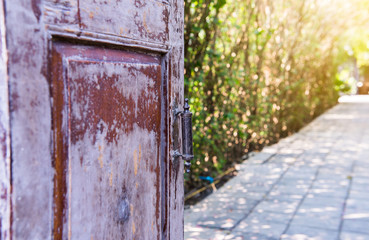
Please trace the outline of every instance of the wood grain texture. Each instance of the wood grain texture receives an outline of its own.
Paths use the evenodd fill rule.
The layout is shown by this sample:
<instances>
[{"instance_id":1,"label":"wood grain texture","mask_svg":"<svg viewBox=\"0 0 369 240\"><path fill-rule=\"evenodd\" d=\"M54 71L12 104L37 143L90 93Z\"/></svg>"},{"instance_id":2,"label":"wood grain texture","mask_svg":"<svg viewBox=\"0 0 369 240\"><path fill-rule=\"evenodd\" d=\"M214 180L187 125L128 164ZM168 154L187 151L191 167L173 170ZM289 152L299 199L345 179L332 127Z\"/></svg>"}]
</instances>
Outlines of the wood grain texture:
<instances>
[{"instance_id":1,"label":"wood grain texture","mask_svg":"<svg viewBox=\"0 0 369 240\"><path fill-rule=\"evenodd\" d=\"M5 27L4 8L2 0L0 3L0 239L6 240L10 239L10 215L11 211L10 198L11 194L10 171L10 139L9 132L10 134L9 123L8 81L7 70L7 52L5 36Z\"/></svg>"},{"instance_id":2,"label":"wood grain texture","mask_svg":"<svg viewBox=\"0 0 369 240\"><path fill-rule=\"evenodd\" d=\"M47 79L47 42L45 30L43 26L42 3L38 0L6 0L6 35L8 51L8 68L10 93L9 97L10 104L12 167L12 239L49 239L51 235L52 224L51 217L52 181L54 171L51 164L51 100L49 92L49 85Z\"/></svg>"},{"instance_id":3,"label":"wood grain texture","mask_svg":"<svg viewBox=\"0 0 369 240\"><path fill-rule=\"evenodd\" d=\"M169 103L171 108L175 106L183 106L184 102L184 53L183 48L184 42L183 38L184 18L184 1L176 0L170 0L169 3L171 7L169 19L169 38L171 49L170 53L167 54L168 62L168 88L170 89L169 98L170 96ZM177 162L172 159L169 163L169 173L168 191L167 195L169 196L168 203L169 208L168 223L168 239L183 239L183 227L184 196L183 179L183 159ZM182 149L181 135L182 131L178 125L179 123L174 120L173 115L170 115L169 122L171 136L170 145L170 152L178 149Z\"/></svg>"},{"instance_id":4,"label":"wood grain texture","mask_svg":"<svg viewBox=\"0 0 369 240\"><path fill-rule=\"evenodd\" d=\"M102 51L107 48L113 48L120 52L130 52L156 58L155 67L149 67L145 71L160 73L160 86L156 86L159 98L155 105L160 108L159 115L149 111L144 112L160 119L160 128L156 125L154 133L160 132L160 140L152 136L148 127L154 124L147 119L145 128L148 133L131 126L131 133L125 133L132 145L122 147L139 150L133 143L138 141L133 136L139 135L146 136L141 140L145 146L150 146L151 142L160 141L159 148L154 151L145 153L147 158L158 155L155 159L161 160L151 167L160 172L144 171L140 174L141 183L146 175L159 182L154 186L156 194L160 187L160 194L150 202L155 202L155 221L151 228L157 233L153 234L163 239L183 239L183 160L172 161L170 152L181 148L181 133L180 124L174 120L171 111L173 106L183 106L183 2L179 0L163 1L154 0L142 1L118 1L38 0L5 0L6 10L6 36L9 54L8 74L9 78L10 128L12 156L12 234L14 239L62 239L61 235L55 235L55 232L63 233L66 229L66 236L73 236L73 229L69 234L68 220L74 218L73 211L69 211L68 204L74 205L69 198L87 199L87 189L83 190L83 184L73 183L73 175L85 174L83 165L88 163L82 160L82 167L79 171L80 158L78 152L82 149L86 149L87 153L100 155L99 148L89 151L93 146L87 140L81 145L76 144L86 138L77 138L66 153L77 151L68 163L56 160L53 156L59 151L55 147L55 126L64 122L55 122L55 96L51 61L55 56L51 54L55 41L70 42L77 46L86 44ZM80 58L60 65L64 67L57 73L63 75L69 66L71 70L67 76L77 81L88 81L72 68L83 69L87 66L97 64L92 62L81 65ZM110 183L118 185L128 180L103 174L99 160L97 166L91 166L93 174L98 175L106 185L97 186L102 189L110 189ZM132 168L134 173L136 164L127 161L117 164L117 169ZM82 108L68 119L77 121L78 112L85 111L84 106L71 104L69 109ZM63 196L56 194L59 188L67 193L69 189L76 189L79 193L75 196L73 191ZM119 134L111 131L106 133L105 144ZM63 177L57 169L69 169L74 169ZM98 116L116 113L103 108ZM68 108L63 108L59 111L61 119L65 118L63 111L68 115ZM130 232L138 232L138 226L130 225ZM70 94L79 92L79 87L72 86ZM106 70L115 68L117 64L106 64ZM65 182L66 186L54 184L54 176L57 181ZM146 59L140 58L138 62L132 63L131 67L142 63ZM80 215L90 218L82 206ZM89 208L94 208L96 200L89 202ZM108 190L108 196L121 196ZM107 169L116 169L103 162ZM104 150L115 151L105 145ZM129 158L123 154L115 157ZM55 229L55 226L63 226L63 229ZM82 55L86 57L88 53L82 51ZM103 158L109 159L103 151ZM133 100L128 104L137 104ZM148 191L148 196L155 194ZM58 214L63 217L57 219ZM122 185L131 185L127 182ZM103 129L108 128L103 124Z\"/></svg>"},{"instance_id":5,"label":"wood grain texture","mask_svg":"<svg viewBox=\"0 0 369 240\"><path fill-rule=\"evenodd\" d=\"M81 28L94 32L100 32L113 35L119 35L134 39L138 39L150 42L165 43L168 41L168 28L169 6L162 2L154 0L115 0L107 4L105 0L87 0L80 2L80 6Z\"/></svg>"},{"instance_id":6,"label":"wood grain texture","mask_svg":"<svg viewBox=\"0 0 369 240\"><path fill-rule=\"evenodd\" d=\"M64 27L66 31L70 32L73 31L79 31L80 25L80 18L79 11L78 0L58 0L60 1L52 0L45 0L42 10L44 18L44 23L52 25L55 25L59 27Z\"/></svg>"},{"instance_id":7,"label":"wood grain texture","mask_svg":"<svg viewBox=\"0 0 369 240\"><path fill-rule=\"evenodd\" d=\"M161 132L161 65L160 57L132 52L94 47L54 43L52 70L54 107L53 120L55 140L55 165L56 173L55 196L54 239L161 239L161 153L161 142L166 139ZM120 222L117 215L120 202L126 198L130 208L130 217L124 222Z\"/></svg>"}]
</instances>

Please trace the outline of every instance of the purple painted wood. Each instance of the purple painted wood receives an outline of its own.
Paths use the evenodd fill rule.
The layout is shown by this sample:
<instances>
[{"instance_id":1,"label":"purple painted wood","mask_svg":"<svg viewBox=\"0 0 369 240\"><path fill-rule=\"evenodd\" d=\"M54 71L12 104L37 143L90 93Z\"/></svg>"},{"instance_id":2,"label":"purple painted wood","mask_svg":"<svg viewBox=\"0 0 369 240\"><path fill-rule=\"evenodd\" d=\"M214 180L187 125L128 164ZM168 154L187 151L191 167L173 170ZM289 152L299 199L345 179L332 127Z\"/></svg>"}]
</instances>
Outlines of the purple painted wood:
<instances>
[{"instance_id":1,"label":"purple painted wood","mask_svg":"<svg viewBox=\"0 0 369 240\"><path fill-rule=\"evenodd\" d=\"M1 139L1 145L5 146L0 163L1 171L8 175L0 177L7 196L1 199L1 235L6 239L183 239L183 161L172 161L170 153L175 149L181 149L181 128L172 118L172 107L183 106L183 2L178 0L163 1L155 0L139 1L117 0L113 1L45 0L5 0L6 9L4 13L6 25L1 31L6 30L7 49L9 54L7 67L5 54L0 60L0 75L9 77L1 79L0 91L7 93L9 84L9 100L1 94L0 123L4 125L5 140ZM9 159L11 150L11 182ZM13 192L9 195L9 184ZM1 48L6 48L1 40Z\"/></svg>"},{"instance_id":2,"label":"purple painted wood","mask_svg":"<svg viewBox=\"0 0 369 240\"><path fill-rule=\"evenodd\" d=\"M6 240L10 239L10 202L11 186L10 179L11 181L10 170L10 158L9 117L8 85L7 66L7 53L5 35L5 28L4 9L3 2L0 2L0 239Z\"/></svg>"}]
</instances>

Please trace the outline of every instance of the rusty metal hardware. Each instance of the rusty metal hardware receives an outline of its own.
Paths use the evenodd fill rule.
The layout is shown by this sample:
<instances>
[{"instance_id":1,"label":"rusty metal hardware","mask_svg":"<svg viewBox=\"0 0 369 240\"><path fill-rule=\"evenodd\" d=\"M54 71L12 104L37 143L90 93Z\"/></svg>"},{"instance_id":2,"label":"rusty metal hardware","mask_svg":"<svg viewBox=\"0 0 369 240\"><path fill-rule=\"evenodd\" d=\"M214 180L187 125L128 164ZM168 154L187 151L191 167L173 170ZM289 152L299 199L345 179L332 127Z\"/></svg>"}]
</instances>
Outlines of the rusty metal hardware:
<instances>
[{"instance_id":1,"label":"rusty metal hardware","mask_svg":"<svg viewBox=\"0 0 369 240\"><path fill-rule=\"evenodd\" d=\"M193 149L192 128L192 114L189 110L188 98L185 99L184 111L182 114L182 133L183 143L182 141L183 146L183 150L182 157L185 161L186 172L190 172L191 161L194 157L193 153Z\"/></svg>"},{"instance_id":2,"label":"rusty metal hardware","mask_svg":"<svg viewBox=\"0 0 369 240\"><path fill-rule=\"evenodd\" d=\"M186 171L188 174L190 172L191 162L191 161L194 157L193 153L193 149L192 128L192 114L189 110L190 108L188 103L188 99L186 97L184 107L184 111L180 111L176 109L174 111L174 115L176 116L180 115L181 116L182 124L182 153L181 153L177 150L176 149L173 153L173 158L179 157L183 157L181 158L186 161L184 163Z\"/></svg>"}]
</instances>

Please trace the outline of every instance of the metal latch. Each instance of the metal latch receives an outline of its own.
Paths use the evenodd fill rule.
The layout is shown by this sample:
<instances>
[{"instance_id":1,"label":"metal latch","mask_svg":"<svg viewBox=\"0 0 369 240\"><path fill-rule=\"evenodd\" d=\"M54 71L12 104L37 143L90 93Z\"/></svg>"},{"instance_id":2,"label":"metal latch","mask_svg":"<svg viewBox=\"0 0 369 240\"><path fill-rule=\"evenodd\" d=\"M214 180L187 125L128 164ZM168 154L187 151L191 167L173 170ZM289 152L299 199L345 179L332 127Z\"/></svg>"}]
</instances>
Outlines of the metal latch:
<instances>
[{"instance_id":1,"label":"metal latch","mask_svg":"<svg viewBox=\"0 0 369 240\"><path fill-rule=\"evenodd\" d=\"M185 101L184 108L183 106L184 111L180 111L176 109L174 111L174 115L176 116L180 115L181 116L182 124L182 153L181 153L177 150L173 151L173 156L174 158L178 157L182 157L183 160L185 160L185 164L184 162L186 172L189 173L191 165L191 160L194 158L193 151L192 126L192 114L189 110L190 108L188 103L188 99L186 97Z\"/></svg>"}]
</instances>

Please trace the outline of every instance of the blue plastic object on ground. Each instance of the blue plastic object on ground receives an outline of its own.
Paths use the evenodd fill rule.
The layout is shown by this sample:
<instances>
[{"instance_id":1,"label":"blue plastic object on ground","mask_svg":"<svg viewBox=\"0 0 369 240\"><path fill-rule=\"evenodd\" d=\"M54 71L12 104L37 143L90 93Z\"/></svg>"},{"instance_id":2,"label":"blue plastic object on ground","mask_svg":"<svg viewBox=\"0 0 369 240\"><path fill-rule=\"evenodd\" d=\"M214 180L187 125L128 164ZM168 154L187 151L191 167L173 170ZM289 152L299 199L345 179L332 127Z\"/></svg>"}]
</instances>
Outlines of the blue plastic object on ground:
<instances>
[{"instance_id":1,"label":"blue plastic object on ground","mask_svg":"<svg viewBox=\"0 0 369 240\"><path fill-rule=\"evenodd\" d=\"M214 181L214 179L212 177L208 176L204 177L206 176L200 176L198 177L202 180L210 181L208 182L213 183Z\"/></svg>"}]
</instances>

